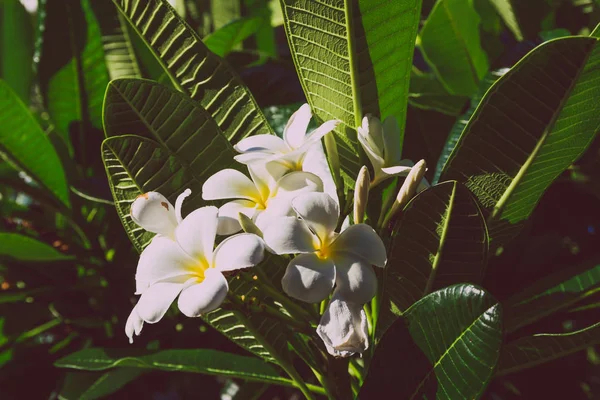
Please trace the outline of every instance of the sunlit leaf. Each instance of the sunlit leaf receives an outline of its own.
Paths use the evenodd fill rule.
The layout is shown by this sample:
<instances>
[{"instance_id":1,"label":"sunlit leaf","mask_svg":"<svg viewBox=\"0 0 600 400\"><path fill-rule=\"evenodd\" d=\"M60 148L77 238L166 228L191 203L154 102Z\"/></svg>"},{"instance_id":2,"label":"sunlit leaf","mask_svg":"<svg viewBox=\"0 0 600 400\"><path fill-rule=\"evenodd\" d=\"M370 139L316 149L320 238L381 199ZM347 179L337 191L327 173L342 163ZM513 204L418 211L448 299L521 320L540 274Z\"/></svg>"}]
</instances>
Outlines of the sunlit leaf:
<instances>
[{"instance_id":1,"label":"sunlit leaf","mask_svg":"<svg viewBox=\"0 0 600 400\"><path fill-rule=\"evenodd\" d=\"M102 104L104 93L109 77L105 62L100 29L96 18L91 9L90 0L43 0L41 4L40 14L43 18L43 35L41 39L40 58L38 68L41 93L49 113L56 125L57 130L67 144L71 143L70 137L76 134L80 144L85 140L85 135L89 134L87 129L90 125L100 129L102 125Z\"/></svg>"},{"instance_id":2,"label":"sunlit leaf","mask_svg":"<svg viewBox=\"0 0 600 400\"><path fill-rule=\"evenodd\" d=\"M467 124L484 96L489 89L508 69L500 69L502 70L490 71L481 82L478 92L476 94L471 100L469 109L461 116L456 121L451 130L445 143L437 163L435 173L433 180L434 184L438 182L443 169L452 152L458 143L460 137Z\"/></svg>"},{"instance_id":3,"label":"sunlit leaf","mask_svg":"<svg viewBox=\"0 0 600 400\"><path fill-rule=\"evenodd\" d=\"M246 39L257 32L266 21L260 17L252 17L250 18L243 18L233 21L226 25L218 29L206 37L204 39L204 43L208 49L218 56L224 57L230 52L235 49L236 45L240 44Z\"/></svg>"},{"instance_id":4,"label":"sunlit leaf","mask_svg":"<svg viewBox=\"0 0 600 400\"><path fill-rule=\"evenodd\" d=\"M471 193L462 185L456 182L445 182L422 192L406 207L393 230L390 254L381 284L383 297L377 329L377 336L383 334L396 318L425 295L435 290L454 284L464 282L478 283L482 278L486 262L488 245L486 227L479 209Z\"/></svg>"},{"instance_id":5,"label":"sunlit leaf","mask_svg":"<svg viewBox=\"0 0 600 400\"><path fill-rule=\"evenodd\" d=\"M500 376L512 373L554 360L600 343L600 322L586 328L566 333L540 333L518 339L505 345L502 350L498 370L496 375Z\"/></svg>"},{"instance_id":6,"label":"sunlit leaf","mask_svg":"<svg viewBox=\"0 0 600 400\"><path fill-rule=\"evenodd\" d=\"M91 4L94 14L98 20L99 26L101 33L107 68L111 79L126 78L141 78L142 76L136 54L134 50L134 44L128 30L128 25L125 19L112 2L104 0L91 0Z\"/></svg>"},{"instance_id":7,"label":"sunlit leaf","mask_svg":"<svg viewBox=\"0 0 600 400\"><path fill-rule=\"evenodd\" d=\"M91 372L67 372L65 376L62 388L61 387L59 398L66 400L89 400L98 399L116 392L127 384L136 379L146 371L135 368L118 368L103 373Z\"/></svg>"},{"instance_id":8,"label":"sunlit leaf","mask_svg":"<svg viewBox=\"0 0 600 400\"><path fill-rule=\"evenodd\" d=\"M27 236L15 233L0 233L0 256L7 257L23 261L34 261L43 262L67 260L74 258L60 252L49 245Z\"/></svg>"},{"instance_id":9,"label":"sunlit leaf","mask_svg":"<svg viewBox=\"0 0 600 400\"><path fill-rule=\"evenodd\" d=\"M155 352L115 349L89 348L71 354L59 360L54 364L58 367L92 371L101 371L116 367L124 367L198 373L233 377L282 385L292 386L292 381L283 377L269 364L257 358L238 355L210 349L182 349L164 350Z\"/></svg>"},{"instance_id":10,"label":"sunlit leaf","mask_svg":"<svg viewBox=\"0 0 600 400\"><path fill-rule=\"evenodd\" d=\"M486 54L482 48L480 42L479 28L480 18L474 9L473 2L469 0L438 0L419 34L421 51L443 83L451 94L470 96L477 91L480 81L488 71L489 65Z\"/></svg>"},{"instance_id":11,"label":"sunlit leaf","mask_svg":"<svg viewBox=\"0 0 600 400\"><path fill-rule=\"evenodd\" d=\"M568 307L600 291L600 264L596 262L583 264L579 266L560 271L542 279L518 294L507 300L505 305L506 323L506 330L509 332L531 323L557 311Z\"/></svg>"},{"instance_id":12,"label":"sunlit leaf","mask_svg":"<svg viewBox=\"0 0 600 400\"><path fill-rule=\"evenodd\" d=\"M31 87L33 76L33 28L32 19L23 6L18 0L3 0L0 4L0 78L7 82L24 103L29 104Z\"/></svg>"},{"instance_id":13,"label":"sunlit leaf","mask_svg":"<svg viewBox=\"0 0 600 400\"><path fill-rule=\"evenodd\" d=\"M437 77L433 74L427 74L419 71L413 68L410 83L410 91L408 95L409 104L415 107L428 110L433 110L450 115L459 115L463 109L468 98L464 96L451 95L444 87Z\"/></svg>"},{"instance_id":14,"label":"sunlit leaf","mask_svg":"<svg viewBox=\"0 0 600 400\"><path fill-rule=\"evenodd\" d=\"M226 62L208 50L195 31L186 24L165 0L113 0L117 6L157 57L176 88L188 94L194 100L198 102L207 110L228 139L235 142L248 135L270 133L272 132L251 94L234 71L228 66Z\"/></svg>"},{"instance_id":15,"label":"sunlit leaf","mask_svg":"<svg viewBox=\"0 0 600 400\"><path fill-rule=\"evenodd\" d=\"M517 40L518 41L523 41L523 35L522 33L510 0L490 0L490 1L496 9L498 13L501 17L506 25L511 31Z\"/></svg>"},{"instance_id":16,"label":"sunlit leaf","mask_svg":"<svg viewBox=\"0 0 600 400\"><path fill-rule=\"evenodd\" d=\"M427 296L415 304L387 330L376 349L363 386L358 397L364 399L388 398L390 393L394 393L394 399L475 399L481 395L491 378L499 357L502 340L502 315L500 306L493 297L481 289L471 285L461 284L442 289Z\"/></svg>"},{"instance_id":17,"label":"sunlit leaf","mask_svg":"<svg viewBox=\"0 0 600 400\"><path fill-rule=\"evenodd\" d=\"M68 187L63 166L52 144L37 122L35 118L28 109L4 81L0 80L0 156L20 170L24 171L68 207L70 204Z\"/></svg>"},{"instance_id":18,"label":"sunlit leaf","mask_svg":"<svg viewBox=\"0 0 600 400\"><path fill-rule=\"evenodd\" d=\"M336 0L325 2L301 0L281 0L284 15L286 32L298 74L307 98L318 118L324 121L336 119L343 123L336 129L341 165L345 175L344 180L351 185L361 165L358 159L358 145L355 128L360 125L364 114L371 113L382 118L393 116L399 121L401 132L404 132L407 97L416 32L419 20L421 0L415 0L390 2L383 0Z\"/></svg>"},{"instance_id":19,"label":"sunlit leaf","mask_svg":"<svg viewBox=\"0 0 600 400\"><path fill-rule=\"evenodd\" d=\"M581 155L595 137L600 125L600 115L593 105L600 103L600 68L600 50L594 37L570 37L544 43L531 52L492 86L473 115L445 166L440 180L453 179L464 182L476 196L485 210L491 238L495 245L499 245L511 238L524 220L528 218L545 190L565 169Z\"/></svg>"}]
</instances>

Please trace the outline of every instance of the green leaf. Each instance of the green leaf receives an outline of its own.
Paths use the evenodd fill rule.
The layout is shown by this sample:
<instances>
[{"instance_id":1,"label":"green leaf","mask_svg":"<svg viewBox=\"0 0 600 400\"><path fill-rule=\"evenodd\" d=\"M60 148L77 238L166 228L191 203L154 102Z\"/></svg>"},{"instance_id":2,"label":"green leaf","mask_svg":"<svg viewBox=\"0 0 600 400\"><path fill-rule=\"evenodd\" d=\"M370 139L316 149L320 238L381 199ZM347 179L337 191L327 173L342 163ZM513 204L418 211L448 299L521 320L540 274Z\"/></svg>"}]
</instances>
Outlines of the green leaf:
<instances>
[{"instance_id":1,"label":"green leaf","mask_svg":"<svg viewBox=\"0 0 600 400\"><path fill-rule=\"evenodd\" d=\"M513 236L522 222L528 218L545 190L565 169L581 155L597 134L600 123L600 115L592 105L600 103L600 68L600 52L596 38L571 37L546 42L531 52L492 86L471 118L442 172L441 180L453 179L464 182L475 195L484 208L492 242L496 245L501 245Z\"/></svg>"},{"instance_id":2,"label":"green leaf","mask_svg":"<svg viewBox=\"0 0 600 400\"><path fill-rule=\"evenodd\" d=\"M104 0L91 0L91 4L94 14L98 20L108 72L111 79L128 78L140 78L142 77L137 57L134 50L134 45L128 29L128 23L112 2Z\"/></svg>"},{"instance_id":3,"label":"green leaf","mask_svg":"<svg viewBox=\"0 0 600 400\"><path fill-rule=\"evenodd\" d=\"M202 185L207 178L220 170L234 165L233 157L236 153L209 114L184 94L151 81L131 79L119 79L111 82L106 91L104 119L105 134L109 137L103 145L103 154L116 207L127 232L139 251L146 245L152 236L133 223L129 215L129 207L136 197L148 191L160 191L173 205L178 195L189 187L193 192L184 203L184 211L189 212L206 204L201 198ZM138 136L127 136L114 140L110 137L133 133Z\"/></svg>"},{"instance_id":4,"label":"green leaf","mask_svg":"<svg viewBox=\"0 0 600 400\"><path fill-rule=\"evenodd\" d=\"M176 88L184 92L206 109L229 140L235 142L249 135L271 133L272 132L250 92L235 72L229 67L225 61L209 51L197 34L180 18L172 7L164 0L114 0L115 4L157 57Z\"/></svg>"},{"instance_id":5,"label":"green leaf","mask_svg":"<svg viewBox=\"0 0 600 400\"><path fill-rule=\"evenodd\" d=\"M65 143L70 144L70 135L77 133L81 135L80 140L85 140L89 124L96 128L102 128L102 103L106 86L109 80L108 71L105 63L101 32L97 20L92 11L89 0L44 0L40 3L43 28L43 36L41 40L40 59L38 68L41 93L48 111Z\"/></svg>"},{"instance_id":6,"label":"green leaf","mask_svg":"<svg viewBox=\"0 0 600 400\"><path fill-rule=\"evenodd\" d=\"M135 368L118 368L104 373L84 372L67 372L59 396L60 399L71 400L89 400L98 399L116 392L127 384L136 379L146 371Z\"/></svg>"},{"instance_id":7,"label":"green leaf","mask_svg":"<svg viewBox=\"0 0 600 400\"><path fill-rule=\"evenodd\" d=\"M447 91L437 77L433 74L424 73L413 68L410 83L410 91L408 101L411 106L422 109L439 111L439 112L450 115L459 115L463 109L465 104L469 98L462 96L456 96L449 93Z\"/></svg>"},{"instance_id":8,"label":"green leaf","mask_svg":"<svg viewBox=\"0 0 600 400\"><path fill-rule=\"evenodd\" d=\"M172 204L184 189L189 188L193 192L183 204L183 215L207 204L201 198L203 182L212 174L226 167L240 168L233 160L234 151L210 115L184 94L150 81L130 79L111 81L107 91L105 109L105 130L108 137L103 144L103 158L115 202L115 206L127 233L137 249L141 251L149 243L153 236L134 223L130 216L130 204L140 195L149 191L158 191L167 197ZM292 333L284 324L266 318L261 314L245 317L242 307L233 311L220 310L207 314L206 320L241 346L267 359L283 363L287 353L287 336ZM230 292L238 296L262 299L252 284L238 278L230 281ZM272 261L264 263L270 277L275 276L286 267ZM128 132L136 135L116 136Z\"/></svg>"},{"instance_id":9,"label":"green leaf","mask_svg":"<svg viewBox=\"0 0 600 400\"><path fill-rule=\"evenodd\" d=\"M246 39L257 32L266 22L262 17L249 17L247 18L241 18L231 22L213 32L213 33L204 38L204 43L208 49L218 56L223 57L235 49L236 45L240 44Z\"/></svg>"},{"instance_id":10,"label":"green leaf","mask_svg":"<svg viewBox=\"0 0 600 400\"><path fill-rule=\"evenodd\" d=\"M44 262L68 260L73 259L73 257L62 253L50 246L33 238L15 233L0 233L0 256L7 257L22 261L35 261Z\"/></svg>"},{"instance_id":11,"label":"green leaf","mask_svg":"<svg viewBox=\"0 0 600 400\"><path fill-rule=\"evenodd\" d=\"M499 357L502 340L502 315L500 306L493 297L481 289L471 285L460 284L432 293L415 304L387 330L376 349L363 386L358 397L364 399L388 398L390 393L394 393L394 399L474 399L480 396L490 380Z\"/></svg>"},{"instance_id":12,"label":"green leaf","mask_svg":"<svg viewBox=\"0 0 600 400\"><path fill-rule=\"evenodd\" d=\"M523 292L516 295L507 300L504 307L506 331L511 332L564 308L568 307L600 291L600 264L596 262L588 262L574 268L562 270L535 283Z\"/></svg>"},{"instance_id":13,"label":"green leaf","mask_svg":"<svg viewBox=\"0 0 600 400\"><path fill-rule=\"evenodd\" d=\"M67 206L70 206L69 191L63 167L59 158L50 141L26 106L4 81L0 80L0 156L16 168L24 171L35 180L44 188Z\"/></svg>"},{"instance_id":14,"label":"green leaf","mask_svg":"<svg viewBox=\"0 0 600 400\"><path fill-rule=\"evenodd\" d=\"M590 326L573 332L557 334L558 333L540 333L518 339L505 345L502 351L496 376L501 376L523 370L547 362L563 357L586 348L600 343L600 322Z\"/></svg>"},{"instance_id":15,"label":"green leaf","mask_svg":"<svg viewBox=\"0 0 600 400\"><path fill-rule=\"evenodd\" d=\"M469 109L459 118L458 118L450 131L438 160L433 181L433 185L440 181L439 180L442 171L452 152L457 145L461 135L485 94L494 83L509 70L507 69L500 69L502 70L491 71L486 75L480 84L479 90L471 100Z\"/></svg>"},{"instance_id":16,"label":"green leaf","mask_svg":"<svg viewBox=\"0 0 600 400\"><path fill-rule=\"evenodd\" d=\"M506 25L511 31L515 37L517 41L523 41L523 36L517 19L510 0L489 0L496 9L498 13Z\"/></svg>"},{"instance_id":17,"label":"green leaf","mask_svg":"<svg viewBox=\"0 0 600 400\"><path fill-rule=\"evenodd\" d=\"M148 369L197 373L232 377L281 385L292 386L291 380L281 377L271 365L259 359L208 349L181 349L165 350L154 352L137 352L132 350L93 348L89 348L71 354L59 360L54 364L58 367L92 371L101 371L116 367L130 367Z\"/></svg>"},{"instance_id":18,"label":"green leaf","mask_svg":"<svg viewBox=\"0 0 600 400\"><path fill-rule=\"evenodd\" d=\"M392 232L392 240L390 253L382 282L383 301L377 327L377 336L381 336L397 317L425 295L435 290L454 284L464 282L478 283L482 277L486 263L488 244L485 223L478 207L471 193L462 185L453 181L440 184L421 193L408 204Z\"/></svg>"},{"instance_id":19,"label":"green leaf","mask_svg":"<svg viewBox=\"0 0 600 400\"><path fill-rule=\"evenodd\" d=\"M438 0L419 34L420 40L420 48L424 56L447 89L452 94L470 96L478 90L480 80L485 76L489 67L487 56L481 46L479 30L480 18L470 0Z\"/></svg>"},{"instance_id":20,"label":"green leaf","mask_svg":"<svg viewBox=\"0 0 600 400\"><path fill-rule=\"evenodd\" d=\"M364 114L371 113L383 119L393 115L399 123L403 138L412 59L417 27L419 23L421 0L393 1L375 0L332 0L328 2L300 0L280 0L284 15L286 32L298 74L307 98L314 112L321 121L337 119L344 123L336 128L340 158L346 184L351 186L361 165L357 157L359 146L356 137L356 127L360 126Z\"/></svg>"},{"instance_id":21,"label":"green leaf","mask_svg":"<svg viewBox=\"0 0 600 400\"><path fill-rule=\"evenodd\" d=\"M31 87L33 76L33 51L34 47L32 34L33 30L32 18L18 0L3 0L0 5L0 77L9 84L23 102L29 105Z\"/></svg>"}]
</instances>

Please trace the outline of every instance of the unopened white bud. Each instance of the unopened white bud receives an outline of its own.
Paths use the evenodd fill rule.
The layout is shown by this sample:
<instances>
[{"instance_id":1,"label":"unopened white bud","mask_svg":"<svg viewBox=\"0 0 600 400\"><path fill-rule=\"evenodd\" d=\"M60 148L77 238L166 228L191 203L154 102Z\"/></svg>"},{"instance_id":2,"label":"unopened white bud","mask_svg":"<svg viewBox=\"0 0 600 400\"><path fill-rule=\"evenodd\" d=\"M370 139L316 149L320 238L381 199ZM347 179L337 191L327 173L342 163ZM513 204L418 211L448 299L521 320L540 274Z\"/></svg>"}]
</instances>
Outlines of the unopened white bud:
<instances>
[{"instance_id":1,"label":"unopened white bud","mask_svg":"<svg viewBox=\"0 0 600 400\"><path fill-rule=\"evenodd\" d=\"M363 223L367 204L368 200L370 185L370 175L367 167L363 166L360 170L357 177L356 182L354 196L354 211L353 215L355 224Z\"/></svg>"}]
</instances>

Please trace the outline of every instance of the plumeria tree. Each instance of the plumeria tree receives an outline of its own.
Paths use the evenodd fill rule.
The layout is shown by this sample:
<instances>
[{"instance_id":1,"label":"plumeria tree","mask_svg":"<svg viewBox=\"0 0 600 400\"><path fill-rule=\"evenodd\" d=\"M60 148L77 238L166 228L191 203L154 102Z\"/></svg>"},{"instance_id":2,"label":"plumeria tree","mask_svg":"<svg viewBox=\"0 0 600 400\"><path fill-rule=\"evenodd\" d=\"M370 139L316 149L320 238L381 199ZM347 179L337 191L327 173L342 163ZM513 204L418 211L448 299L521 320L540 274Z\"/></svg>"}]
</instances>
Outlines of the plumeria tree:
<instances>
[{"instance_id":1,"label":"plumeria tree","mask_svg":"<svg viewBox=\"0 0 600 400\"><path fill-rule=\"evenodd\" d=\"M99 372L80 396L95 398L110 393L150 369L192 372L295 388L307 399L395 398L468 399L482 397L491 381L600 343L600 317L572 321L568 331L543 326L547 317L597 308L600 274L595 260L563 267L559 273L530 277L533 283L509 289L492 284L501 274L502 256L518 253L539 202L557 179L581 168L573 165L590 148L600 128L600 30L582 29L578 35L546 33L545 40L500 69L484 39L500 30L516 43L526 35L510 1L422 0L283 0L272 3L247 1L246 7L255 12L203 37L189 23L199 12L195 2L169 2L165 0L69 0L63 3L41 1L40 26L69 26L70 50L52 57L62 37L39 36L37 114L29 111L28 89L12 84L10 73L0 81L0 155L21 173L21 180L7 179L11 186L46 203L73 249L45 245L19 221L21 233L0 233L0 254L10 261L63 263L77 272L73 282L98 277L89 294L86 286L71 289L88 298L94 312L111 316L94 327L123 342L119 350L93 339L71 347L72 338L56 349L58 367ZM263 28L274 8L279 13L295 69L307 103L296 105L279 131L238 73L223 57L250 36L257 42L258 64L271 54L275 43ZM210 326L240 348L237 353L217 350L211 341L186 349L143 341L171 318L178 318L178 326ZM12 339L15 344L58 326L82 336L90 321L70 316L49 300L52 322ZM418 151L409 145L411 113L421 111L419 141L433 141L435 123L450 120L435 151ZM79 189L95 178L98 157L84 150L99 150L112 201ZM109 281L131 282L130 302L111 299ZM76 384L83 375L69 375L62 389L81 394ZM120 311L98 310L98 296ZM93 143L88 132L103 134L103 143ZM35 291L18 299L38 303ZM123 268L116 278L109 266ZM117 233L110 218L120 219Z\"/></svg>"}]
</instances>

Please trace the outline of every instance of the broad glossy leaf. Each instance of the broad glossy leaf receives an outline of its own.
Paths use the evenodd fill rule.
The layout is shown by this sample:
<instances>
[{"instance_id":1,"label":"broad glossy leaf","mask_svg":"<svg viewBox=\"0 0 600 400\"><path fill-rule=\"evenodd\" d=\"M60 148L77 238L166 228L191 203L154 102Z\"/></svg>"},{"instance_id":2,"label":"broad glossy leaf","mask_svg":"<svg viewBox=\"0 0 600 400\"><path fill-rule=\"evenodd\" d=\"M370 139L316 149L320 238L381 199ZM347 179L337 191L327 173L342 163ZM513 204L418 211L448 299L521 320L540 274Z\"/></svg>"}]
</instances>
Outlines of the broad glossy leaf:
<instances>
[{"instance_id":1,"label":"broad glossy leaf","mask_svg":"<svg viewBox=\"0 0 600 400\"><path fill-rule=\"evenodd\" d=\"M524 220L528 218L542 195L555 178L580 156L596 136L600 122L600 116L594 105L600 103L600 50L595 37L571 37L546 42L530 53L493 85L484 98L469 122L443 170L441 180L454 179L465 183L476 196L485 210L491 238L495 245L500 245L512 237Z\"/></svg>"},{"instance_id":2,"label":"broad glossy leaf","mask_svg":"<svg viewBox=\"0 0 600 400\"><path fill-rule=\"evenodd\" d=\"M429 110L433 110L450 115L460 115L468 98L464 96L459 96L453 95L447 92L443 85L435 75L421 72L413 68L411 75L410 88L408 103L414 107Z\"/></svg>"},{"instance_id":3,"label":"broad glossy leaf","mask_svg":"<svg viewBox=\"0 0 600 400\"><path fill-rule=\"evenodd\" d=\"M66 400L89 400L98 399L116 392L124 386L137 378L146 371L136 368L118 368L103 373L85 372L66 372L63 385L60 391L59 398Z\"/></svg>"},{"instance_id":4,"label":"broad glossy leaf","mask_svg":"<svg viewBox=\"0 0 600 400\"><path fill-rule=\"evenodd\" d=\"M510 0L489 0L496 9L498 13L503 20L506 25L511 31L515 37L517 41L523 41L523 35L521 30Z\"/></svg>"},{"instance_id":5,"label":"broad glossy leaf","mask_svg":"<svg viewBox=\"0 0 600 400\"><path fill-rule=\"evenodd\" d=\"M237 45L242 43L246 39L257 32L266 22L262 17L249 17L235 20L223 26L204 38L204 43L208 49L218 56L223 57L235 49Z\"/></svg>"},{"instance_id":6,"label":"broad glossy leaf","mask_svg":"<svg viewBox=\"0 0 600 400\"><path fill-rule=\"evenodd\" d=\"M102 101L109 78L105 62L100 29L96 18L91 9L90 0L45 0L40 3L43 28L43 35L41 39L40 59L38 68L41 92L48 111L56 125L57 130L66 143L70 143L70 134L77 132L83 136L80 140L84 140L84 136L90 132L84 132L90 124L99 129L102 125Z\"/></svg>"},{"instance_id":7,"label":"broad glossy leaf","mask_svg":"<svg viewBox=\"0 0 600 400\"><path fill-rule=\"evenodd\" d=\"M523 292L516 295L507 300L504 307L506 318L506 330L510 332L560 310L568 307L600 291L600 263L594 262L583 264L574 268L562 271L542 279Z\"/></svg>"},{"instance_id":8,"label":"broad glossy leaf","mask_svg":"<svg viewBox=\"0 0 600 400\"><path fill-rule=\"evenodd\" d=\"M540 333L518 339L505 345L502 350L498 370L496 375L500 376L512 373L554 360L600 343L600 321L598 323L577 331L566 333Z\"/></svg>"},{"instance_id":9,"label":"broad glossy leaf","mask_svg":"<svg viewBox=\"0 0 600 400\"><path fill-rule=\"evenodd\" d=\"M24 171L35 180L44 188L67 206L70 206L69 191L63 167L59 158L50 141L39 125L35 118L19 98L4 81L0 80L0 156L20 170Z\"/></svg>"},{"instance_id":10,"label":"broad glossy leaf","mask_svg":"<svg viewBox=\"0 0 600 400\"><path fill-rule=\"evenodd\" d=\"M33 261L44 262L68 260L73 259L73 257L62 253L58 251L49 245L27 236L15 233L0 233L0 256L7 257L23 261Z\"/></svg>"},{"instance_id":11,"label":"broad glossy leaf","mask_svg":"<svg viewBox=\"0 0 600 400\"><path fill-rule=\"evenodd\" d=\"M116 367L128 367L209 374L214 375L228 376L273 383L289 384L289 380L281 377L272 366L257 358L237 355L210 349L182 349L164 350L155 352L120 349L89 348L71 354L59 360L54 364L58 367L92 371L101 371Z\"/></svg>"},{"instance_id":12,"label":"broad glossy leaf","mask_svg":"<svg viewBox=\"0 0 600 400\"><path fill-rule=\"evenodd\" d=\"M184 203L184 211L189 212L206 204L201 199L201 188L205 180L217 171L234 165L233 157L236 153L209 114L184 94L151 81L131 79L111 81L106 91L104 118L105 133L108 137L130 134L137 135L141 138L129 137L127 142L107 140L104 147L105 164L110 173L109 177L117 209L128 233L140 251L149 239L146 233L134 224L129 215L130 204L139 194L152 190L160 191L174 204L176 197L188 187L193 191ZM116 173L122 166L132 170L130 174ZM153 167L145 166L150 162Z\"/></svg>"},{"instance_id":13,"label":"broad glossy leaf","mask_svg":"<svg viewBox=\"0 0 600 400\"><path fill-rule=\"evenodd\" d=\"M307 98L318 118L323 121L337 119L343 122L336 130L338 141L338 149L346 183L352 183L360 167L355 127L360 126L363 114L371 113L382 118L393 115L399 121L401 132L404 132L406 110L413 51L420 13L421 0L412 0L391 2L383 0L332 0L327 2L303 0L281 0L285 21L285 28L298 74Z\"/></svg>"},{"instance_id":14,"label":"broad glossy leaf","mask_svg":"<svg viewBox=\"0 0 600 400\"><path fill-rule=\"evenodd\" d=\"M487 56L481 46L479 31L480 18L470 0L438 0L419 34L420 42L420 48L424 56L447 89L452 94L470 96L478 90L480 80L485 76L489 67Z\"/></svg>"},{"instance_id":15,"label":"broad glossy leaf","mask_svg":"<svg viewBox=\"0 0 600 400\"><path fill-rule=\"evenodd\" d=\"M111 79L128 78L141 78L142 76L136 54L134 50L134 44L128 30L128 23L112 2L104 0L91 0L91 4L94 14L98 20L108 72Z\"/></svg>"},{"instance_id":16,"label":"broad glossy leaf","mask_svg":"<svg viewBox=\"0 0 600 400\"><path fill-rule=\"evenodd\" d=\"M490 71L481 82L478 92L476 94L471 100L469 109L460 117L456 121L449 133L437 163L435 173L433 180L434 184L438 182L443 169L450 156L450 155L458 143L461 135L485 94L494 83L509 70L507 69L500 69L502 70Z\"/></svg>"},{"instance_id":17,"label":"broad glossy leaf","mask_svg":"<svg viewBox=\"0 0 600 400\"><path fill-rule=\"evenodd\" d=\"M208 50L194 30L185 23L165 0L114 0L115 4L157 57L176 88L182 91L198 102L207 110L228 139L236 142L247 135L273 133L251 94L234 71L228 66L226 62Z\"/></svg>"},{"instance_id":18,"label":"broad glossy leaf","mask_svg":"<svg viewBox=\"0 0 600 400\"><path fill-rule=\"evenodd\" d=\"M491 295L473 285L461 284L442 289L427 296L416 303L388 329L376 348L363 386L359 394L360 399L384 399L394 392L394 399L475 399L481 395L491 378L499 357L502 340L502 316L501 307Z\"/></svg>"},{"instance_id":19,"label":"broad glossy leaf","mask_svg":"<svg viewBox=\"0 0 600 400\"><path fill-rule=\"evenodd\" d=\"M7 82L24 103L29 104L31 87L33 76L33 53L34 53L32 17L27 12L19 0L3 0L0 4L0 78Z\"/></svg>"},{"instance_id":20,"label":"broad glossy leaf","mask_svg":"<svg viewBox=\"0 0 600 400\"><path fill-rule=\"evenodd\" d=\"M382 282L382 304L377 329L377 336L381 336L397 317L403 313L414 303L430 292L454 284L464 282L478 283L482 278L486 263L488 244L485 223L475 200L466 187L454 181L440 184L421 193L408 204L392 231L389 257Z\"/></svg>"}]
</instances>

